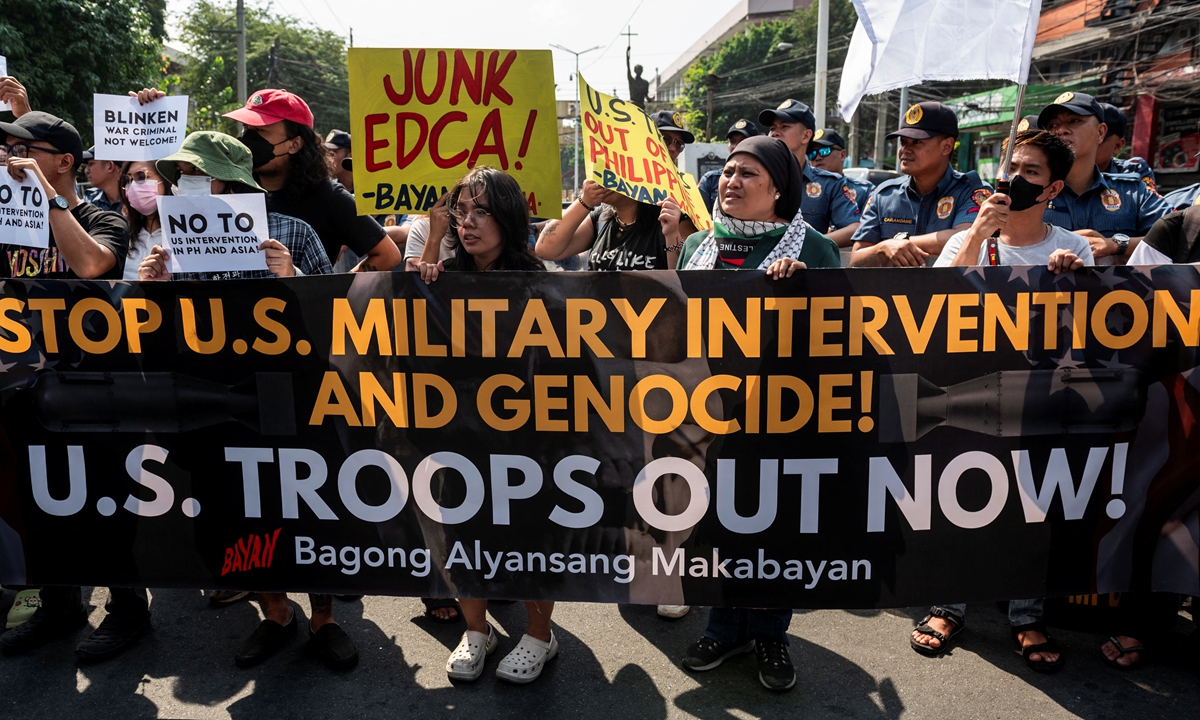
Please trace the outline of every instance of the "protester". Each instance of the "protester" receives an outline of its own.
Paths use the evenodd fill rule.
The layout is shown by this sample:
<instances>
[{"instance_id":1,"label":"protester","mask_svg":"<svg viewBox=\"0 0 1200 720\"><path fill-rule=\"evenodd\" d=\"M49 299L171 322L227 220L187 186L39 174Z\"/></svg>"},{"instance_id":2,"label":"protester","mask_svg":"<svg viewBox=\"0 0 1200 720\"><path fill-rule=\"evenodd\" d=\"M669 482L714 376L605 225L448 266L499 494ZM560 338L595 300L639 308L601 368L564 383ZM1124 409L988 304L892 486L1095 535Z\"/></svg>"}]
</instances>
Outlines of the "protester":
<instances>
[{"instance_id":1,"label":"protester","mask_svg":"<svg viewBox=\"0 0 1200 720\"><path fill-rule=\"evenodd\" d=\"M698 189L704 201L706 207L711 214L717 192L719 181L723 168L718 168L705 173L698 182ZM727 134L727 152L731 154L739 143L746 138L760 135L759 130L755 124L744 118L736 121Z\"/></svg>"},{"instance_id":2,"label":"protester","mask_svg":"<svg viewBox=\"0 0 1200 720\"><path fill-rule=\"evenodd\" d=\"M849 245L860 220L858 208L846 195L844 178L812 166L808 161L808 148L816 127L816 120L808 106L794 99L787 99L776 108L762 111L758 117L760 126L769 129L770 135L783 140L797 159L805 182L801 210L804 220L814 229L827 235L840 246Z\"/></svg>"},{"instance_id":3,"label":"protester","mask_svg":"<svg viewBox=\"0 0 1200 720\"><path fill-rule=\"evenodd\" d=\"M0 102L9 102L13 116L18 118L31 111L26 89L14 76L0 76Z\"/></svg>"},{"instance_id":4,"label":"protester","mask_svg":"<svg viewBox=\"0 0 1200 720\"><path fill-rule=\"evenodd\" d=\"M1103 113L1103 121L1106 126L1106 133L1097 150L1096 162L1097 168L1101 173L1116 174L1132 174L1138 177L1151 192L1157 192L1156 178L1153 171L1144 159L1136 156L1128 159L1118 159L1116 156L1126 144L1127 119L1124 113L1116 106L1106 103L1100 103Z\"/></svg>"},{"instance_id":5,"label":"protester","mask_svg":"<svg viewBox=\"0 0 1200 720\"><path fill-rule=\"evenodd\" d=\"M453 257L446 261L437 260L432 247L427 247L428 260L423 259L419 264L421 279L431 284L444 272L477 272L503 270L532 272L545 271L544 265L533 253L528 244L529 215L523 192L512 177L494 168L479 165L462 178L450 192L446 202L450 232L455 241ZM550 623L555 602L549 601L525 602L530 627L517 645L497 666L496 677L519 684L532 682L540 676L546 662L558 655L559 645ZM498 636L486 618L488 600L460 598L459 603L468 628L446 662L446 671L451 680L474 681L482 675L488 655L498 646Z\"/></svg>"},{"instance_id":6,"label":"protester","mask_svg":"<svg viewBox=\"0 0 1200 720\"><path fill-rule=\"evenodd\" d=\"M982 202L991 194L991 189L974 171L958 172L949 164L959 132L957 117L951 108L930 100L910 107L903 118L900 129L888 134L888 138L898 138L898 166L905 176L881 183L875 190L863 214L862 224L854 234L854 247L850 264L854 266L924 267L929 257L937 257L950 237L970 228Z\"/></svg>"},{"instance_id":7,"label":"protester","mask_svg":"<svg viewBox=\"0 0 1200 720\"><path fill-rule=\"evenodd\" d=\"M93 189L85 195L85 201L90 203L103 210L112 212L121 213L122 209L121 189L119 183L122 173L122 167L113 161L94 159L94 147L83 152L84 166L84 174Z\"/></svg>"},{"instance_id":8,"label":"protester","mask_svg":"<svg viewBox=\"0 0 1200 720\"><path fill-rule=\"evenodd\" d=\"M1137 176L1103 174L1096 168L1097 152L1107 133L1103 110L1095 98L1085 93L1065 92L1039 113L1039 126L1063 139L1075 152L1075 161L1063 192L1048 205L1045 220L1053 225L1070 230L1088 238L1096 261L1112 256L1114 262L1123 264L1155 221L1172 210L1165 200L1152 191Z\"/></svg>"},{"instance_id":9,"label":"protester","mask_svg":"<svg viewBox=\"0 0 1200 720\"><path fill-rule=\"evenodd\" d=\"M837 245L807 225L800 213L804 176L789 147L777 138L759 136L742 141L728 159L718 186L718 203L714 205L714 230L692 234L686 241L677 266L682 270L764 270L773 280L792 276L797 269L839 267ZM681 660L685 669L702 672L718 667L725 659L754 650L757 656L760 682L770 690L789 690L797 680L789 653L787 631L793 611L789 608L767 609L712 607L704 636L692 645Z\"/></svg>"},{"instance_id":10,"label":"protester","mask_svg":"<svg viewBox=\"0 0 1200 720\"><path fill-rule=\"evenodd\" d=\"M122 167L119 181L120 193L119 200L125 207L124 214L129 224L129 241L122 279L132 281L139 279L138 269L141 259L150 253L151 248L163 244L163 233L156 200L159 196L172 194L171 188L159 173L154 162L148 161L126 162Z\"/></svg>"},{"instance_id":11,"label":"protester","mask_svg":"<svg viewBox=\"0 0 1200 720\"><path fill-rule=\"evenodd\" d=\"M330 177L323 143L313 130L313 115L307 104L299 97L285 90L265 89L252 94L245 106L224 115L243 124L242 142L251 150L256 181L266 189L268 210L299 219L309 224L321 239L328 257L336 260L343 245L362 258L355 271L389 270L400 263L401 255L396 245L373 218L358 215L353 196Z\"/></svg>"},{"instance_id":12,"label":"protester","mask_svg":"<svg viewBox=\"0 0 1200 720\"><path fill-rule=\"evenodd\" d=\"M351 157L351 134L345 131L334 129L327 134L324 142L331 173L334 179L352 193L354 192L352 165L343 162Z\"/></svg>"},{"instance_id":13,"label":"protester","mask_svg":"<svg viewBox=\"0 0 1200 720\"><path fill-rule=\"evenodd\" d=\"M875 185L867 180L860 180L844 175L844 167L847 156L846 144L840 134L833 130L819 129L814 134L810 145L814 147L808 151L808 159L817 168L845 177L846 183L844 190L847 198L855 204L861 214Z\"/></svg>"}]
</instances>

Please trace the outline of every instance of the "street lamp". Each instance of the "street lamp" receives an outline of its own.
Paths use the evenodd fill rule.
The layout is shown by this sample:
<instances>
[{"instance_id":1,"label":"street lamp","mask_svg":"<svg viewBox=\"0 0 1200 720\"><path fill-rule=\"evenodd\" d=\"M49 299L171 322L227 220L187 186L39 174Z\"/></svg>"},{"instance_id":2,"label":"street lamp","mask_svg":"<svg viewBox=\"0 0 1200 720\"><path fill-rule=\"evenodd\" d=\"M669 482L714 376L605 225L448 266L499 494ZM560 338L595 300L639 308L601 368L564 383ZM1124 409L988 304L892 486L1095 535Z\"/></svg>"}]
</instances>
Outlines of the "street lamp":
<instances>
[{"instance_id":1,"label":"street lamp","mask_svg":"<svg viewBox=\"0 0 1200 720\"><path fill-rule=\"evenodd\" d=\"M578 196L580 182L579 169L580 138L579 103L578 91L579 87L579 56L599 49L603 46L596 46L583 51L576 52L558 44L551 44L551 47L564 51L575 56L575 71L574 75L575 83L575 132L573 162L574 172L574 182L573 195Z\"/></svg>"}]
</instances>

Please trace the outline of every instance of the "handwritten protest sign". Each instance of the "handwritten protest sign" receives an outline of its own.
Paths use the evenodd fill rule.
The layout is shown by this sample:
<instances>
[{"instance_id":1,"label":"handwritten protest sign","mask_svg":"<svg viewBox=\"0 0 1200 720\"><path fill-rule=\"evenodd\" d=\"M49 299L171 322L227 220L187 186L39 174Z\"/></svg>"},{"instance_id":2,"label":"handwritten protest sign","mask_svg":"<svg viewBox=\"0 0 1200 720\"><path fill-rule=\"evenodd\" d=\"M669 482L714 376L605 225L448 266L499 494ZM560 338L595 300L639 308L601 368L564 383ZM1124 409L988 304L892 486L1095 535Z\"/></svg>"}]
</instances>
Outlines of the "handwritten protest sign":
<instances>
[{"instance_id":1,"label":"handwritten protest sign","mask_svg":"<svg viewBox=\"0 0 1200 720\"><path fill-rule=\"evenodd\" d=\"M48 249L49 240L48 203L40 183L32 173L27 173L23 181L17 182L9 173L6 167L0 167L0 244L9 244Z\"/></svg>"},{"instance_id":2,"label":"handwritten protest sign","mask_svg":"<svg viewBox=\"0 0 1200 720\"><path fill-rule=\"evenodd\" d=\"M584 167L588 177L605 188L647 204L657 204L671 197L691 219L698 230L712 228L711 219L699 193L695 179L677 169L667 150L657 126L641 109L629 102L594 90L580 77L580 107L583 112Z\"/></svg>"},{"instance_id":3,"label":"handwritten protest sign","mask_svg":"<svg viewBox=\"0 0 1200 720\"><path fill-rule=\"evenodd\" d=\"M6 60L5 56L0 56L0 77L7 75ZM11 111L11 105L6 101L0 101L0 111Z\"/></svg>"},{"instance_id":4,"label":"handwritten protest sign","mask_svg":"<svg viewBox=\"0 0 1200 720\"><path fill-rule=\"evenodd\" d=\"M212 272L267 269L265 256L257 247L269 237L265 198L262 194L211 196L162 196L158 198L159 212L165 237L170 247L171 260L168 269L172 272Z\"/></svg>"},{"instance_id":5,"label":"handwritten protest sign","mask_svg":"<svg viewBox=\"0 0 1200 720\"><path fill-rule=\"evenodd\" d=\"M476 165L494 166L511 174L524 191L532 216L561 218L559 153L557 137L552 56L549 50L349 49L350 108L354 178L359 213L402 212L426 213L444 192Z\"/></svg>"},{"instance_id":6,"label":"handwritten protest sign","mask_svg":"<svg viewBox=\"0 0 1200 720\"><path fill-rule=\"evenodd\" d=\"M119 161L142 161L159 159L175 153L182 144L186 131L188 96L168 96L141 106L134 97L94 94L93 126L95 131L95 159Z\"/></svg>"}]
</instances>

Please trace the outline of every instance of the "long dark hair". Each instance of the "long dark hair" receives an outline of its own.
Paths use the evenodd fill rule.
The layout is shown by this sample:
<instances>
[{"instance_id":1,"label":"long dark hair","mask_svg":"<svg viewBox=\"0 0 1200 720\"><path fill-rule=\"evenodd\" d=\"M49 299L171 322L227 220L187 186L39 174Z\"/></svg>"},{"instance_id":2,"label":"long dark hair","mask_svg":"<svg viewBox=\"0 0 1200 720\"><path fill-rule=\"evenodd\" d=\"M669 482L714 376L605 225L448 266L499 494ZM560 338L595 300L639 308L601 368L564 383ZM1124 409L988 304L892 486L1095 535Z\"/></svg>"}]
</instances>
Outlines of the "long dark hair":
<instances>
[{"instance_id":1,"label":"long dark hair","mask_svg":"<svg viewBox=\"0 0 1200 720\"><path fill-rule=\"evenodd\" d=\"M457 207L459 197L464 193L476 198L483 194L487 196L492 218L499 228L502 240L501 254L493 270L544 271L546 267L529 246L529 213L525 198L517 181L501 170L485 166L478 166L466 174L451 190L448 200L448 208ZM455 254L452 267L462 270L478 270L474 258L465 248L459 238L457 225L452 222L449 229L454 240Z\"/></svg>"},{"instance_id":2,"label":"long dark hair","mask_svg":"<svg viewBox=\"0 0 1200 720\"><path fill-rule=\"evenodd\" d=\"M288 138L299 136L302 140L301 148L290 159L287 181L282 191L284 195L295 197L304 196L313 186L332 177L323 142L311 127L289 120L284 120Z\"/></svg>"},{"instance_id":3,"label":"long dark hair","mask_svg":"<svg viewBox=\"0 0 1200 720\"><path fill-rule=\"evenodd\" d=\"M119 181L119 195L122 207L122 211L128 222L129 228L126 252L129 257L133 257L134 245L139 234L146 226L147 216L134 209L129 202L126 192L126 187L124 181ZM131 167L136 161L126 161L121 165L120 176L121 180L128 175ZM171 187L164 177L161 181L166 185L166 195L174 195ZM155 166L154 171L161 178ZM156 165L151 160L150 165Z\"/></svg>"}]
</instances>

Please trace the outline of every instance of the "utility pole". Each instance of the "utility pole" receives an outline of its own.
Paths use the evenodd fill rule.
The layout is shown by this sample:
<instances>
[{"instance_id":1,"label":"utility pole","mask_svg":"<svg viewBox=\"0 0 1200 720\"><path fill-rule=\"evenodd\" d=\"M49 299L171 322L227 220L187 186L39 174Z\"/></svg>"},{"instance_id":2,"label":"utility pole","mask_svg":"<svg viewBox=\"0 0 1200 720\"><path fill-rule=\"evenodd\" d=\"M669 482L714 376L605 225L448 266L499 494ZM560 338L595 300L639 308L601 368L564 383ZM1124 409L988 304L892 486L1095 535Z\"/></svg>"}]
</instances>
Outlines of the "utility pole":
<instances>
[{"instance_id":1,"label":"utility pole","mask_svg":"<svg viewBox=\"0 0 1200 720\"><path fill-rule=\"evenodd\" d=\"M349 46L353 48L353 28L349 26L348 30L349 34Z\"/></svg>"},{"instance_id":2,"label":"utility pole","mask_svg":"<svg viewBox=\"0 0 1200 720\"><path fill-rule=\"evenodd\" d=\"M275 87L278 82L278 53L280 46L280 39L277 37L272 44L269 55L269 62L268 87Z\"/></svg>"},{"instance_id":3,"label":"utility pole","mask_svg":"<svg viewBox=\"0 0 1200 720\"><path fill-rule=\"evenodd\" d=\"M718 76L714 74L708 74L706 78L707 108L707 114L706 139L710 141L713 136L713 115L714 111L713 100L713 90L719 82Z\"/></svg>"},{"instance_id":4,"label":"utility pole","mask_svg":"<svg viewBox=\"0 0 1200 720\"><path fill-rule=\"evenodd\" d=\"M906 86L901 89L900 94L899 109L898 128L902 125L909 106L909 98L908 87Z\"/></svg>"},{"instance_id":5,"label":"utility pole","mask_svg":"<svg viewBox=\"0 0 1200 720\"><path fill-rule=\"evenodd\" d=\"M826 107L828 68L828 39L829 17L829 0L818 0L819 4L818 13L818 31L816 56L815 92L813 109L818 130L826 126Z\"/></svg>"},{"instance_id":6,"label":"utility pole","mask_svg":"<svg viewBox=\"0 0 1200 720\"><path fill-rule=\"evenodd\" d=\"M237 89L239 102L244 104L248 99L246 68L246 41L244 0L237 0L236 14L237 18L236 32L237 36Z\"/></svg>"},{"instance_id":7,"label":"utility pole","mask_svg":"<svg viewBox=\"0 0 1200 720\"><path fill-rule=\"evenodd\" d=\"M850 121L849 137L847 138L849 159L850 159L850 167L857 167L858 165L860 139L858 129L858 123L859 115L857 109Z\"/></svg>"},{"instance_id":8,"label":"utility pole","mask_svg":"<svg viewBox=\"0 0 1200 720\"><path fill-rule=\"evenodd\" d=\"M574 172L573 195L578 197L580 181L580 170L579 166L580 152L580 98L578 93L580 80L579 75L579 56L600 49L602 46L596 46L583 51L576 52L558 44L551 44L551 46L575 56L575 71L574 75L575 85L575 109L574 118L575 122L574 145L574 152L572 160Z\"/></svg>"},{"instance_id":9,"label":"utility pole","mask_svg":"<svg viewBox=\"0 0 1200 720\"><path fill-rule=\"evenodd\" d=\"M885 129L887 125L887 100L886 93L880 96L875 128L874 147L874 167L879 170L883 170L883 160L885 152L885 138L886 134Z\"/></svg>"}]
</instances>

